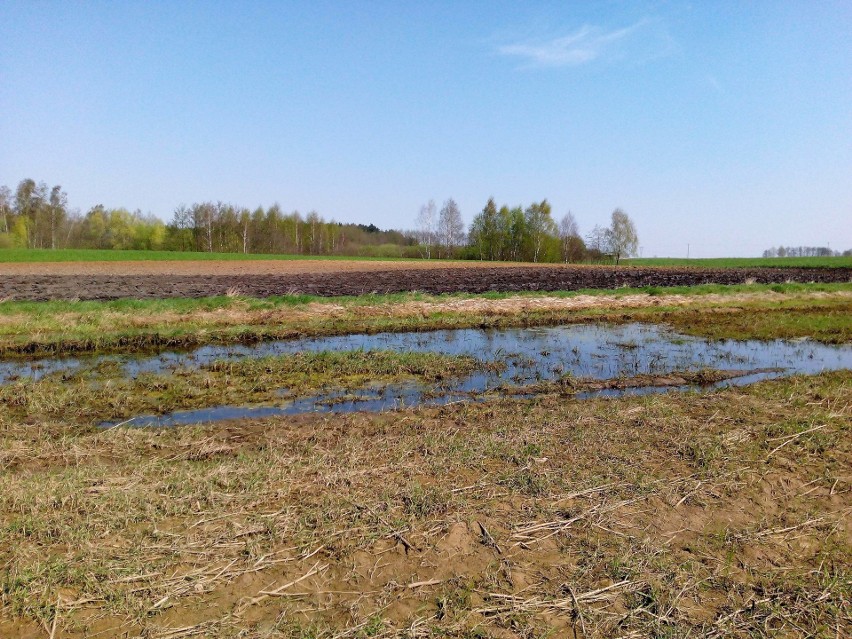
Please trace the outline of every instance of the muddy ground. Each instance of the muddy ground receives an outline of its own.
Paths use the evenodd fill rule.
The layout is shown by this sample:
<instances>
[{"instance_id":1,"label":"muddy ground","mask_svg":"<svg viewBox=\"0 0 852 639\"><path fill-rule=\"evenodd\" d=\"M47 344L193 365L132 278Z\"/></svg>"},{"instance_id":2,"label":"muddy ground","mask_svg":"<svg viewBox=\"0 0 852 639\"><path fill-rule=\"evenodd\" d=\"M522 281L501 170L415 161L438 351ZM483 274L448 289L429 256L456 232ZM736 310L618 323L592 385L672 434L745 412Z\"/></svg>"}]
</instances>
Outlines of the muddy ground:
<instances>
[{"instance_id":1,"label":"muddy ground","mask_svg":"<svg viewBox=\"0 0 852 639\"><path fill-rule=\"evenodd\" d=\"M570 385L543 387L530 399L495 398L488 401L374 413L286 416L175 428L97 428L99 410L155 396L188 398L187 385L226 401L236 384L233 369L220 393L215 378L181 378L181 388L153 379L131 391L113 382L106 367L103 379L59 379L42 393L33 385L18 385L0 415L0 637L70 639L97 637L288 639L495 639L559 637L852 637L852 392L852 374L844 371L696 394L578 400ZM502 321L520 313L524 322L551 322L605 303L634 309L686 305L687 297L630 295L423 301L357 306L353 301L307 302L290 309L229 297L222 308L193 316L187 337L255 323L264 330L325 332L416 327L413 317L457 313L449 325L475 313ZM724 335L772 338L814 336L849 342L848 290L775 300L776 291L703 298L695 308L665 313L666 321ZM128 327L155 332L188 320L170 311L60 309L55 316L41 308L8 316L30 343L47 339L66 347L82 325L120 342ZM312 273L317 278L390 277L393 267L379 273ZM607 269L535 267L565 276L605 273ZM165 275L133 275L163 293ZM276 275L219 273L217 278L275 279ZM243 377L255 392L264 380L252 368ZM466 269L471 281L498 266ZM441 283L441 269L413 271ZM635 273L678 273L673 269L623 269ZM445 375L447 363L435 362L426 372ZM339 364L329 375L340 381L347 370ZM66 283L95 276L65 273Z\"/></svg>"},{"instance_id":2,"label":"muddy ground","mask_svg":"<svg viewBox=\"0 0 852 639\"><path fill-rule=\"evenodd\" d=\"M0 637L22 638L144 637L148 638L229 637L247 639L495 639L559 637L848 637L852 631L852 582L850 373L842 372L698 395L676 394L614 400L577 401L555 393L529 401L506 400L375 414L287 417L172 429L87 428L73 409L33 425L0 411Z\"/></svg>"},{"instance_id":3,"label":"muddy ground","mask_svg":"<svg viewBox=\"0 0 852 639\"><path fill-rule=\"evenodd\" d=\"M173 272L151 264L123 268L114 264L66 265L4 265L0 270L0 299L41 301L55 299L107 300L124 298L149 299L172 297L202 297L231 294L261 297L290 294L329 296L418 291L435 294L457 292L479 293L490 292L576 290L580 289L715 284L806 282L847 282L852 280L852 269L794 268L721 269L565 266L560 265L486 266L481 264L443 267L388 262L350 263L342 270L334 270L329 264L348 264L343 262L297 262L273 272L273 268L205 262L192 265L175 266ZM369 270L358 270L364 264L370 264Z\"/></svg>"}]
</instances>

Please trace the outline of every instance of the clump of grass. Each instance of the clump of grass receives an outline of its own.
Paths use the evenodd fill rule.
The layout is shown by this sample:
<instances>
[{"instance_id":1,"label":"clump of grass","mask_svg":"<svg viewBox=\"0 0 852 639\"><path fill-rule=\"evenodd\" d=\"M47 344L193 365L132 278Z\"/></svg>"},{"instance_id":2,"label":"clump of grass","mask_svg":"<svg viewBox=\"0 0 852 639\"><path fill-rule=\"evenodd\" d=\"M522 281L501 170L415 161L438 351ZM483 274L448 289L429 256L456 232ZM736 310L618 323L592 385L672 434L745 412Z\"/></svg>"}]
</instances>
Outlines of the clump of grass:
<instances>
[{"instance_id":1,"label":"clump of grass","mask_svg":"<svg viewBox=\"0 0 852 639\"><path fill-rule=\"evenodd\" d=\"M692 463L700 473L706 473L711 471L715 463L723 451L721 444L714 438L707 438L700 435L697 435L684 442L680 450L685 459Z\"/></svg>"},{"instance_id":2,"label":"clump of grass","mask_svg":"<svg viewBox=\"0 0 852 639\"><path fill-rule=\"evenodd\" d=\"M547 494L550 482L547 476L543 473L530 467L526 467L513 472L506 473L500 480L500 484L520 493L531 496L538 496Z\"/></svg>"},{"instance_id":3,"label":"clump of grass","mask_svg":"<svg viewBox=\"0 0 852 639\"><path fill-rule=\"evenodd\" d=\"M424 518L445 513L450 509L451 496L447 491L438 486L430 486L424 487L418 482L412 482L401 496L404 511L408 514L418 518Z\"/></svg>"}]
</instances>

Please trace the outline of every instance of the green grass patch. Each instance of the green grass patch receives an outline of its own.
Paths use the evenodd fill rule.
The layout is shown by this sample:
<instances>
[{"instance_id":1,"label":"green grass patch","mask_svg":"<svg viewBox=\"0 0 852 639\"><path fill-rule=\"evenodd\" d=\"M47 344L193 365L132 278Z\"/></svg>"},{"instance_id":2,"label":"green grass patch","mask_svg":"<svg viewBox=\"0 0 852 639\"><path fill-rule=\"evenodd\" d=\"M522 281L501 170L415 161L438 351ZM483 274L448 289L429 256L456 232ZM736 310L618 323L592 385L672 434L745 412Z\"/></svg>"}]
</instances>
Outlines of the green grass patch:
<instances>
[{"instance_id":1,"label":"green grass patch","mask_svg":"<svg viewBox=\"0 0 852 639\"><path fill-rule=\"evenodd\" d=\"M749 310L724 312L710 315L686 312L672 314L667 320L678 330L688 334L715 339L729 338L740 339L790 339L809 337L827 343L843 343L852 341L852 304L847 303L834 306L823 306L791 309L782 305Z\"/></svg>"},{"instance_id":2,"label":"green grass patch","mask_svg":"<svg viewBox=\"0 0 852 639\"><path fill-rule=\"evenodd\" d=\"M89 249L37 249L5 248L0 250L0 263L55 262L165 261L171 260L186 261L204 261L215 260L238 261L275 260L291 261L298 260L339 260L400 261L413 262L428 261L420 258L348 256L336 255L252 254L185 251L137 250ZM793 267L808 268L852 268L852 256L832 257L747 258L632 258L622 260L622 264L632 266L689 266L709 268Z\"/></svg>"}]
</instances>

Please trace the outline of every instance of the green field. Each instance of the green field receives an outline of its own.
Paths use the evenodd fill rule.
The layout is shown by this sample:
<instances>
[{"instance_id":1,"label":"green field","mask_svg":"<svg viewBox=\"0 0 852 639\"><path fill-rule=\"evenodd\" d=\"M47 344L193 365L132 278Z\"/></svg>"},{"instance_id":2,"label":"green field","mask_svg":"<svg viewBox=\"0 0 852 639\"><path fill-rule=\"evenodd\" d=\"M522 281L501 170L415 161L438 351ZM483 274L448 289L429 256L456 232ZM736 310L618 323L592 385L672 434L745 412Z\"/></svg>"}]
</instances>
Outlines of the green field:
<instances>
[{"instance_id":1,"label":"green field","mask_svg":"<svg viewBox=\"0 0 852 639\"><path fill-rule=\"evenodd\" d=\"M414 258L345 256L335 255L316 256L287 254L257 254L175 251L76 249L0 249L0 263L25 262L108 262L112 261L221 260L237 261L248 260L342 260L407 261L416 262L424 260ZM638 266L686 266L712 268L759 267L797 267L852 268L852 257L809 257L805 258L716 258L694 259L672 258L636 258L622 260L623 265Z\"/></svg>"},{"instance_id":2,"label":"green field","mask_svg":"<svg viewBox=\"0 0 852 639\"><path fill-rule=\"evenodd\" d=\"M798 267L806 268L810 267L827 268L852 268L852 257L801 257L779 258L703 258L697 259L675 258L634 258L622 260L623 264L634 266L686 266L710 268L742 268L765 267L779 267L783 268Z\"/></svg>"},{"instance_id":3,"label":"green field","mask_svg":"<svg viewBox=\"0 0 852 639\"><path fill-rule=\"evenodd\" d=\"M421 261L413 258L344 256L336 255L313 256L309 255L228 253L177 251L86 249L0 249L0 263L25 262L107 262L118 261L219 260L241 261L248 260L326 260Z\"/></svg>"}]
</instances>

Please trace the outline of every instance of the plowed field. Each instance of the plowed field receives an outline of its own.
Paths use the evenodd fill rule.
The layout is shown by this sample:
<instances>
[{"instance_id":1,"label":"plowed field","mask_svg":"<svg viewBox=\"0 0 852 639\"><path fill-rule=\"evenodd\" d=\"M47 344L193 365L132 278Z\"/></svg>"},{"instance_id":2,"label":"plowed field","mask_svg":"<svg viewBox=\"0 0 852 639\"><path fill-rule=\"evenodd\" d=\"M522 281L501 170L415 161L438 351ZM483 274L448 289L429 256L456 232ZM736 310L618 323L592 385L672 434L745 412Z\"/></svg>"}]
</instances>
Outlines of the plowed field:
<instances>
[{"instance_id":1,"label":"plowed field","mask_svg":"<svg viewBox=\"0 0 852 639\"><path fill-rule=\"evenodd\" d=\"M328 296L419 291L431 293L510 291L545 291L602 288L719 284L803 282L847 282L852 280L852 269L800 268L711 269L674 267L635 267L491 264L487 263L314 261L264 262L144 262L5 264L0 267L0 299L23 300L77 299L100 300L126 298L145 299L175 297L205 297L229 293L260 297L289 294L307 294Z\"/></svg>"}]
</instances>

